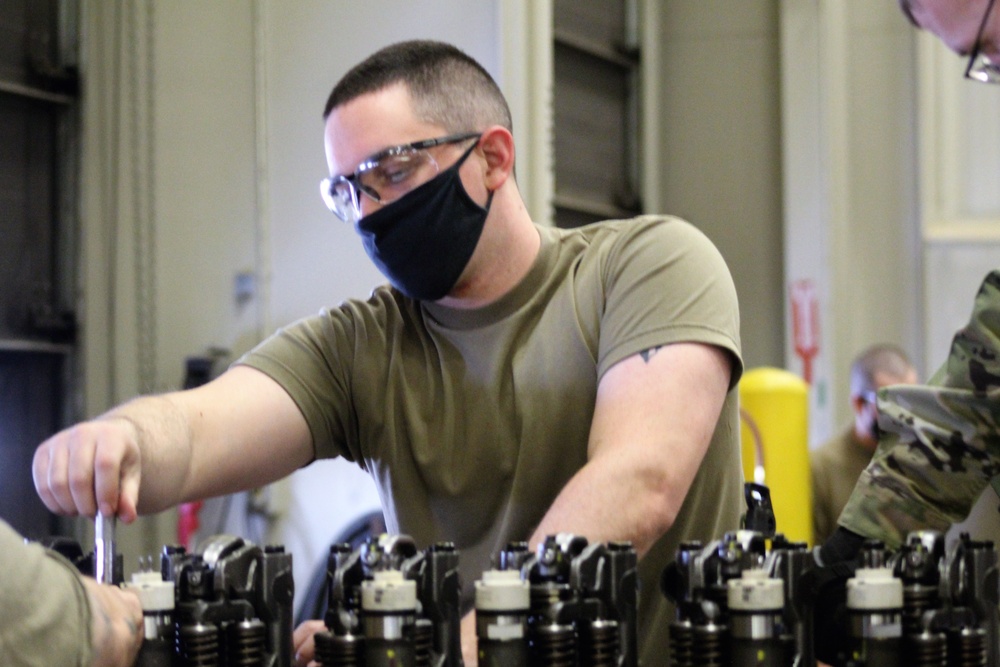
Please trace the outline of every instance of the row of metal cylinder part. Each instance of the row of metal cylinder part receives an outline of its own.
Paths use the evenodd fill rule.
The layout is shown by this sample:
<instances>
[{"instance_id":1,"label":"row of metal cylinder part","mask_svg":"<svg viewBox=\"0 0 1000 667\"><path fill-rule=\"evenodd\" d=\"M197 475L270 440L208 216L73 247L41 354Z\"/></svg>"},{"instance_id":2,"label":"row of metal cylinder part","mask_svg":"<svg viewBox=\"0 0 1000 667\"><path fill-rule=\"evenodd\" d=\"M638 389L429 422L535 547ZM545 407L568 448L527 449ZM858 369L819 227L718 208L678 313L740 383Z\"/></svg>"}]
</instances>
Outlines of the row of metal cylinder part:
<instances>
[{"instance_id":1,"label":"row of metal cylinder part","mask_svg":"<svg viewBox=\"0 0 1000 667\"><path fill-rule=\"evenodd\" d=\"M992 543L974 541L964 534L946 554L943 535L927 531L911 534L901 549L891 552L875 541L866 543L856 564L840 572L818 565L815 551L781 537L742 529L707 544L684 543L662 576L661 592L676 605L676 619L669 625L670 654L661 662L679 667L786 667L815 663L817 657L834 666L862 667L1000 665L997 556ZM495 556L493 566L474 583L478 663L483 667L638 667L638 588L636 551L627 543L589 544L584 537L564 534L550 536L532 552L524 543L512 543ZM138 667L290 667L292 618L291 556L279 547L260 548L229 536L218 536L196 555L174 547L164 548L160 571L135 574L131 585L140 592L146 612L146 640ZM315 634L316 660L322 667L459 667L463 664L460 629L463 612L458 550L447 542L419 551L410 537L381 535L358 546L333 545L327 565L326 631Z\"/></svg>"},{"instance_id":2,"label":"row of metal cylinder part","mask_svg":"<svg viewBox=\"0 0 1000 667\"><path fill-rule=\"evenodd\" d=\"M670 625L671 664L677 667L711 667L717 665L772 667L814 664L817 658L836 667L924 667L1000 666L997 556L992 543L976 541L963 534L946 554L944 535L930 531L912 532L899 550L889 551L878 541L866 541L857 562L830 567L818 563L817 552L777 536L769 543L760 532L738 531L709 544L687 543L678 551L675 563L664 572L662 590L677 606L677 619Z\"/></svg>"},{"instance_id":3,"label":"row of metal cylinder part","mask_svg":"<svg viewBox=\"0 0 1000 667\"><path fill-rule=\"evenodd\" d=\"M549 537L532 554L525 543L513 543L495 556L495 566L474 583L478 662L483 667L609 665L636 666L637 555L629 543L590 544L580 536L562 534ZM317 661L324 667L386 667L410 665L462 666L460 639L461 608L457 552L450 544L440 544L418 553L409 538L384 536L353 550L331 548L328 608L325 617L328 630L316 635Z\"/></svg>"}]
</instances>

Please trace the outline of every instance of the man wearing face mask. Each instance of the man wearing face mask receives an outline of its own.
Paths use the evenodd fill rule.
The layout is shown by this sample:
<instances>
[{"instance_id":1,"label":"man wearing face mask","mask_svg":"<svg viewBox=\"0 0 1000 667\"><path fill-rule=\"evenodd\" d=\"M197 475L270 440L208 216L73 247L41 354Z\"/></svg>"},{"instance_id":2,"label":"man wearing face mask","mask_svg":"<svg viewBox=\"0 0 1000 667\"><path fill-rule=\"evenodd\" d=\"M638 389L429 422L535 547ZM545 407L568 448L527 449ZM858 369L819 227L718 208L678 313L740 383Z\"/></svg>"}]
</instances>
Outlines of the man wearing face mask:
<instances>
[{"instance_id":1,"label":"man wearing face mask","mask_svg":"<svg viewBox=\"0 0 1000 667\"><path fill-rule=\"evenodd\" d=\"M876 392L883 387L896 384L913 384L917 382L916 372L905 353L897 346L889 344L876 344L866 349L853 360L850 371L850 403L854 419L851 425L839 434L810 453L813 499L813 538L815 543L825 542L837 527L837 520L861 473L870 461L878 443Z\"/></svg>"},{"instance_id":2,"label":"man wearing face mask","mask_svg":"<svg viewBox=\"0 0 1000 667\"><path fill-rule=\"evenodd\" d=\"M325 150L330 174L320 192L335 216L356 229L365 250L391 284L281 330L215 380L197 389L138 400L53 437L37 449L34 471L40 496L52 510L73 513L115 512L125 520L172 504L271 482L318 458L344 456L369 472L378 485L388 530L411 535L420 548L446 539L460 550L465 610L471 609L473 583L511 539L537 544L547 535L569 531L595 542L631 540L641 557L640 653L647 664L662 664L673 610L658 592L659 575L682 541L712 539L738 526L742 503L736 386L742 370L736 295L727 267L714 246L689 223L666 216L647 216L566 230L538 226L529 218L514 179L514 150L509 109L496 84L481 66L450 45L416 40L386 47L356 66L335 86L325 107ZM298 629L295 640L300 665L312 658L314 623ZM465 664L476 663L472 614L462 623Z\"/></svg>"}]
</instances>

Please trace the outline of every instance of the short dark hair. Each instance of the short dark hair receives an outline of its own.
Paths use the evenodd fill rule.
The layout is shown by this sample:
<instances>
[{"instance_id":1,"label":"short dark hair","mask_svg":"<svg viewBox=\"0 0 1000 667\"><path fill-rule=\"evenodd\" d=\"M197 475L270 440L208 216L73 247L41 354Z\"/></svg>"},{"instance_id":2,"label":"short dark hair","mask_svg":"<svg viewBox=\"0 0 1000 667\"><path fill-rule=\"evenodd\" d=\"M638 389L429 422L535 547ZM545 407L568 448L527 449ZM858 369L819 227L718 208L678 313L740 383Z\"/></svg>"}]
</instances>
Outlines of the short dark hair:
<instances>
[{"instance_id":1,"label":"short dark hair","mask_svg":"<svg viewBox=\"0 0 1000 667\"><path fill-rule=\"evenodd\" d=\"M422 120L440 125L449 133L480 130L490 125L501 125L512 131L512 122L508 105L496 82L480 64L453 45L429 40L411 40L397 43L379 50L349 70L334 87L327 101L323 115L325 119L338 107L362 95L378 91L397 83L405 83L411 96L414 113Z\"/></svg>"},{"instance_id":2,"label":"short dark hair","mask_svg":"<svg viewBox=\"0 0 1000 667\"><path fill-rule=\"evenodd\" d=\"M909 372L913 370L913 366L907 354L899 347L893 344L881 343L869 347L856 357L851 368L850 387L852 396L862 396L877 389L875 376L880 373L901 381Z\"/></svg>"}]
</instances>

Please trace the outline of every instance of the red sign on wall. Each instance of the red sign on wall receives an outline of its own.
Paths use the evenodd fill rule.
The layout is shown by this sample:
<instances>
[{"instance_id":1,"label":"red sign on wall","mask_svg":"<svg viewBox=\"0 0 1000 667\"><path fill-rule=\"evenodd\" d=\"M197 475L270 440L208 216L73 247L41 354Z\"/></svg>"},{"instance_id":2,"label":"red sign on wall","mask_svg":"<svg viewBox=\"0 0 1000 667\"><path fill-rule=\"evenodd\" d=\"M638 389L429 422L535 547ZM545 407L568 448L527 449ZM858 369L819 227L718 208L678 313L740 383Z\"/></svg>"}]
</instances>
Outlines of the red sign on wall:
<instances>
[{"instance_id":1,"label":"red sign on wall","mask_svg":"<svg viewBox=\"0 0 1000 667\"><path fill-rule=\"evenodd\" d=\"M814 358L818 355L820 342L819 309L814 283L810 280L804 279L792 282L790 289L792 334L795 353L802 361L802 369L803 378L807 384L812 385L813 372L812 363Z\"/></svg>"}]
</instances>

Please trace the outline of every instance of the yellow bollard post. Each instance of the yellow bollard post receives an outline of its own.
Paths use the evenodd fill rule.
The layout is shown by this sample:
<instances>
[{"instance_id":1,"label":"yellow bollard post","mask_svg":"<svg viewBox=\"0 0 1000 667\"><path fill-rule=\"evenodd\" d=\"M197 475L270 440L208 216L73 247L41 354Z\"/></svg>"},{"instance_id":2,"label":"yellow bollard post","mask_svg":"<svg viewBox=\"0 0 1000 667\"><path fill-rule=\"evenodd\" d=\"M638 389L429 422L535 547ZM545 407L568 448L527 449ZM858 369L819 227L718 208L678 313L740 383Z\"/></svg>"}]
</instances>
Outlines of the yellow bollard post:
<instances>
[{"instance_id":1,"label":"yellow bollard post","mask_svg":"<svg viewBox=\"0 0 1000 667\"><path fill-rule=\"evenodd\" d=\"M808 444L808 385L798 376L782 369L762 367L745 372L740 382L742 456L745 480L765 483L770 491L778 531L792 541L804 541L812 546L812 496Z\"/></svg>"}]
</instances>

